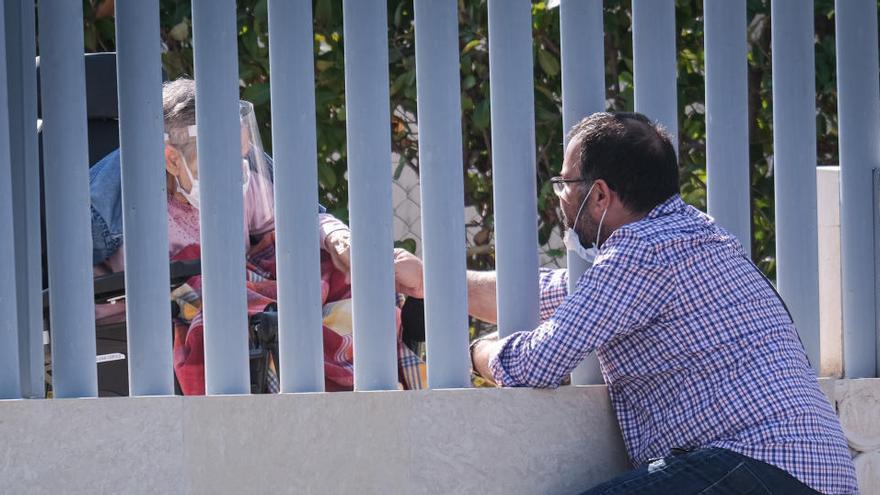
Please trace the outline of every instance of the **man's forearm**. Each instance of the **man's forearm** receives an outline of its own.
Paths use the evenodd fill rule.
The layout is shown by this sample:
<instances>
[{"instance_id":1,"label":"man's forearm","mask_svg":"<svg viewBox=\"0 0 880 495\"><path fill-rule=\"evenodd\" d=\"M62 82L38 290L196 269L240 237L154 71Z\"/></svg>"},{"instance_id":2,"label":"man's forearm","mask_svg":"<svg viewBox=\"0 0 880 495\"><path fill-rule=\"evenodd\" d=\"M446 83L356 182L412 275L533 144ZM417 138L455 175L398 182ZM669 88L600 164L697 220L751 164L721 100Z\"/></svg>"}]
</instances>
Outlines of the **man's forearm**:
<instances>
[{"instance_id":1,"label":"man's forearm","mask_svg":"<svg viewBox=\"0 0 880 495\"><path fill-rule=\"evenodd\" d=\"M494 324L497 323L496 277L496 272L492 271L469 271L467 273L468 301L468 313L472 316L483 321Z\"/></svg>"}]
</instances>

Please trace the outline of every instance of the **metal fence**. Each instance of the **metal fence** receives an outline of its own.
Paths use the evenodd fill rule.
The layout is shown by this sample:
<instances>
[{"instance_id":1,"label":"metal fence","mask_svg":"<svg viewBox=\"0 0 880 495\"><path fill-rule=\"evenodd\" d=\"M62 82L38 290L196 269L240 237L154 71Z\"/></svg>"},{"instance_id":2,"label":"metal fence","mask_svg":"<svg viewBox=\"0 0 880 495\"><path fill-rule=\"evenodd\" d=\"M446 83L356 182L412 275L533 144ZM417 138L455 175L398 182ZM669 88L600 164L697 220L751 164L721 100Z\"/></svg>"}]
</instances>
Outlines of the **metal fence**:
<instances>
[{"instance_id":1,"label":"metal fence","mask_svg":"<svg viewBox=\"0 0 880 495\"><path fill-rule=\"evenodd\" d=\"M92 275L81 1L39 0L45 214L52 330L53 389L56 397L89 397L97 395ZM116 0L116 17L130 383L131 395L172 394L171 352L166 332L155 331L168 325L168 271L164 174L152 165L163 158L158 0ZM311 0L269 0L273 148L275 152L281 391L323 391L321 316L316 230L317 172ZM385 0L344 0L345 69L352 250L356 390L395 390L397 381L393 299L392 226L387 18ZM422 218L429 387L469 387L463 203L448 198L463 198L456 0L415 0L415 19ZM192 0L202 192L201 227L207 394L249 393L244 276L240 223L227 221L243 214L236 164L238 80L235 0ZM0 58L0 210L0 397L41 397L43 374L40 244L40 182L38 167L35 13L33 0L8 0L4 3ZM489 42L499 329L502 335L537 324L538 269L531 16L530 0L489 0ZM836 11L841 187L841 229L845 375L853 378L877 375L873 169L880 167L880 84L876 0L837 0ZM812 363L819 363L815 121L812 1L772 0L772 27L778 286L792 313ZM748 161L745 0L704 0L709 213L741 239L750 238ZM674 0L632 0L635 107L677 134ZM564 127L605 108L602 0L561 0ZM575 371L572 383L602 382L593 357ZM586 268L570 255L571 281Z\"/></svg>"}]
</instances>

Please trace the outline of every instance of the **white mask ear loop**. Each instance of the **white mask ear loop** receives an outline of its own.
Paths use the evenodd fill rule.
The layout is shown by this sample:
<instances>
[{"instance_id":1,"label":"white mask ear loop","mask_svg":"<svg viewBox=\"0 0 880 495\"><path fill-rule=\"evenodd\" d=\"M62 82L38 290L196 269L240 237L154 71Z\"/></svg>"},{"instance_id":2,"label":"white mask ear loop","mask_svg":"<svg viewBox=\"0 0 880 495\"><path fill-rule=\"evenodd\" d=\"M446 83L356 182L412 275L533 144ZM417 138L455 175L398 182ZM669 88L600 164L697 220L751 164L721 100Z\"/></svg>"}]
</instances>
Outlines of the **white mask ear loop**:
<instances>
[{"instance_id":1,"label":"white mask ear loop","mask_svg":"<svg viewBox=\"0 0 880 495\"><path fill-rule=\"evenodd\" d=\"M200 209L199 187L199 183L198 179L195 179L192 173L189 169L188 164L184 156L181 153L181 158L183 161L182 167L191 183L190 191L186 191L182 186L178 177L175 177L180 192L191 206L197 209Z\"/></svg>"},{"instance_id":2,"label":"white mask ear loop","mask_svg":"<svg viewBox=\"0 0 880 495\"><path fill-rule=\"evenodd\" d=\"M571 228L573 231L576 228L579 218L586 203L595 185L595 182L593 182L590 187L587 194L581 204L577 213L573 224ZM604 219L604 214L603 217ZM600 224L601 226L601 221Z\"/></svg>"},{"instance_id":3,"label":"white mask ear loop","mask_svg":"<svg viewBox=\"0 0 880 495\"><path fill-rule=\"evenodd\" d=\"M599 247L599 243L601 231L602 226L608 210L607 208L603 211L603 215L601 216L597 232L597 235L595 245L596 249L600 248Z\"/></svg>"}]
</instances>

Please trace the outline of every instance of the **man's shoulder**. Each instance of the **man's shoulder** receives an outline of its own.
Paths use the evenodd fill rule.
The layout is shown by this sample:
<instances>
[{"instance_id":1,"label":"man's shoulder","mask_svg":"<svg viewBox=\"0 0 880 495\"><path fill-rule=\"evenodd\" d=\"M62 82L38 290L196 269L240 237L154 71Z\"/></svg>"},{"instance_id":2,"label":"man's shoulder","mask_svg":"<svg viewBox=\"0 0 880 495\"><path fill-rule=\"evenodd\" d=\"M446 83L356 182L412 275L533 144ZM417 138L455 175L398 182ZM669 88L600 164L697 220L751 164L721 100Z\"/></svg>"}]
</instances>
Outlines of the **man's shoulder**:
<instances>
[{"instance_id":1,"label":"man's shoulder","mask_svg":"<svg viewBox=\"0 0 880 495\"><path fill-rule=\"evenodd\" d=\"M665 258L662 253L670 246L679 245L691 238L713 234L717 230L711 220L701 212L679 200L680 204L675 208L661 215L649 215L637 221L621 226L608 238L607 247L629 258L634 258L643 263L656 263L661 264Z\"/></svg>"},{"instance_id":2,"label":"man's shoulder","mask_svg":"<svg viewBox=\"0 0 880 495\"><path fill-rule=\"evenodd\" d=\"M595 263L638 264L651 264L656 262L657 246L652 240L651 232L632 223L621 227L614 231L604 243Z\"/></svg>"}]
</instances>

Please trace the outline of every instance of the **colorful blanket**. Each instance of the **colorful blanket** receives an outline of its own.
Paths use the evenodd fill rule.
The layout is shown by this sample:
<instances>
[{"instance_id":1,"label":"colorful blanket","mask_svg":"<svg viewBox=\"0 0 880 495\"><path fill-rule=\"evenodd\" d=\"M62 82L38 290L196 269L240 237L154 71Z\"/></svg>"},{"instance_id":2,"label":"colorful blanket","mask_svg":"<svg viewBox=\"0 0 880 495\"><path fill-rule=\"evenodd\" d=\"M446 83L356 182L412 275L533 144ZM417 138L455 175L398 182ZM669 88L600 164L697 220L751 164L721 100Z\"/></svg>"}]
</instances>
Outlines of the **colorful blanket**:
<instances>
[{"instance_id":1,"label":"colorful blanket","mask_svg":"<svg viewBox=\"0 0 880 495\"><path fill-rule=\"evenodd\" d=\"M321 286L324 321L323 329L325 389L329 391L349 391L353 389L353 347L351 315L351 289L343 273L335 269L328 254L321 251ZM184 395L201 395L205 394L203 328L201 308L201 276L195 276L173 292L172 298L182 310L174 322L173 354L175 373ZM249 250L247 258L247 304L249 317L261 312L276 301L277 293L274 231L270 232ZM399 385L400 389L421 389L426 382L425 365L400 339L400 302L397 307L398 363ZM199 259L200 247L192 244L174 255L175 260ZM274 363L269 363L268 387L270 392L278 392L278 379Z\"/></svg>"}]
</instances>

